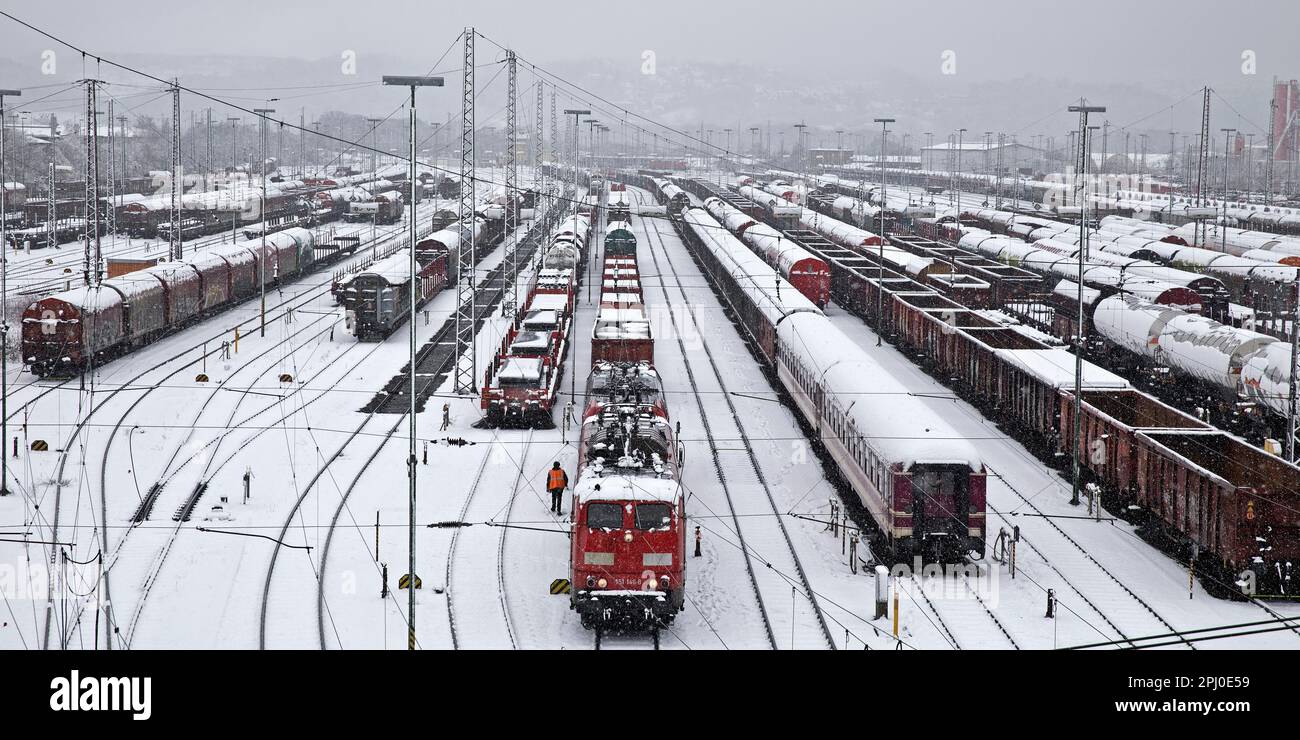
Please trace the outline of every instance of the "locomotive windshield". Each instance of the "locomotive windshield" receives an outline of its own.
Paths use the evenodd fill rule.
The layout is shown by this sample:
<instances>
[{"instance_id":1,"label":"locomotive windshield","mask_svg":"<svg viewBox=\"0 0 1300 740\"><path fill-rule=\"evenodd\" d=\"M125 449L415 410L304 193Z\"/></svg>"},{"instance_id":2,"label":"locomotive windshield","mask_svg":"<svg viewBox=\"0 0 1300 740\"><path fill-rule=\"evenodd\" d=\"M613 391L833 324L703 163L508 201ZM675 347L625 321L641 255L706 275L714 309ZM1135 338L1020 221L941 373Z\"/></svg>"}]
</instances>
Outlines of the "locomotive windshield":
<instances>
[{"instance_id":1,"label":"locomotive windshield","mask_svg":"<svg viewBox=\"0 0 1300 740\"><path fill-rule=\"evenodd\" d=\"M671 505L664 503L641 503L635 507L635 527L639 530L647 531L667 528L671 523Z\"/></svg>"},{"instance_id":2,"label":"locomotive windshield","mask_svg":"<svg viewBox=\"0 0 1300 740\"><path fill-rule=\"evenodd\" d=\"M609 529L621 528L623 523L622 506L616 503L595 502L587 506L586 521L588 528Z\"/></svg>"}]
</instances>

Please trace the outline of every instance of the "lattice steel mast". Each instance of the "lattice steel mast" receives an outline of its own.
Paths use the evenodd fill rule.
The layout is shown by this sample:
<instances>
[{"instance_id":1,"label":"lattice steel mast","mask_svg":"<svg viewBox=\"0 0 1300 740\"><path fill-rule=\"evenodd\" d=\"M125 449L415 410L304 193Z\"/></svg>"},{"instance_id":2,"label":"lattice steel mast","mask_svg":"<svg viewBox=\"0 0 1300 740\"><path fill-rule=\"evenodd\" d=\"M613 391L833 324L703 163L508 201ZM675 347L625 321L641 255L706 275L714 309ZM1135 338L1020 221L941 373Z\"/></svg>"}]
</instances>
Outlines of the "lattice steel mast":
<instances>
[{"instance_id":1,"label":"lattice steel mast","mask_svg":"<svg viewBox=\"0 0 1300 740\"><path fill-rule=\"evenodd\" d=\"M518 268L515 251L516 245L515 235L518 211L514 204L517 192L517 60L513 50L506 50L507 76L506 137L505 194L504 235L503 245L506 269L503 285L502 316L513 316L516 308Z\"/></svg>"},{"instance_id":2,"label":"lattice steel mast","mask_svg":"<svg viewBox=\"0 0 1300 740\"><path fill-rule=\"evenodd\" d=\"M474 45L476 32L472 26L464 29L462 106L459 224L462 236L457 248L458 282L457 300L454 393L469 394L476 392L476 334L474 324L476 297L474 276L475 254L474 222L475 188L475 76Z\"/></svg>"},{"instance_id":3,"label":"lattice steel mast","mask_svg":"<svg viewBox=\"0 0 1300 740\"><path fill-rule=\"evenodd\" d=\"M180 222L181 198L181 148L180 125L180 91L178 79L174 79L172 90L173 99L172 124L173 132L171 154L171 211L170 215L171 225L169 240L171 247L171 259L180 259L182 250Z\"/></svg>"}]
</instances>

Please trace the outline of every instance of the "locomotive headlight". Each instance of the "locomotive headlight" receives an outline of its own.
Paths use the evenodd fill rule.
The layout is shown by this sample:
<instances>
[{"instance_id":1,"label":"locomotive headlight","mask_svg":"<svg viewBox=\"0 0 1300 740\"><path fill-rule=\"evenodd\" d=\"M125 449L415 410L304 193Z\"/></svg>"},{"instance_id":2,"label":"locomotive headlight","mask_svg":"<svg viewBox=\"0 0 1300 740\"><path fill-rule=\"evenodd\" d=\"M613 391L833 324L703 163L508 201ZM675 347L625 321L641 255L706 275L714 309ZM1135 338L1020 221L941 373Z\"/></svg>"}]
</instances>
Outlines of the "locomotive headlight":
<instances>
[{"instance_id":1,"label":"locomotive headlight","mask_svg":"<svg viewBox=\"0 0 1300 740\"><path fill-rule=\"evenodd\" d=\"M597 586L600 588L606 588L607 584L607 580L604 578L600 578L597 582Z\"/></svg>"},{"instance_id":2,"label":"locomotive headlight","mask_svg":"<svg viewBox=\"0 0 1300 740\"><path fill-rule=\"evenodd\" d=\"M661 587L665 590L669 589L670 582L670 578L667 574L660 576L660 581Z\"/></svg>"},{"instance_id":3,"label":"locomotive headlight","mask_svg":"<svg viewBox=\"0 0 1300 740\"><path fill-rule=\"evenodd\" d=\"M594 587L596 584L596 579L592 576L588 576L586 580L586 585L587 583L588 588Z\"/></svg>"},{"instance_id":4,"label":"locomotive headlight","mask_svg":"<svg viewBox=\"0 0 1300 740\"><path fill-rule=\"evenodd\" d=\"M626 531L624 535L624 541L629 543L633 541L633 536L630 531Z\"/></svg>"}]
</instances>

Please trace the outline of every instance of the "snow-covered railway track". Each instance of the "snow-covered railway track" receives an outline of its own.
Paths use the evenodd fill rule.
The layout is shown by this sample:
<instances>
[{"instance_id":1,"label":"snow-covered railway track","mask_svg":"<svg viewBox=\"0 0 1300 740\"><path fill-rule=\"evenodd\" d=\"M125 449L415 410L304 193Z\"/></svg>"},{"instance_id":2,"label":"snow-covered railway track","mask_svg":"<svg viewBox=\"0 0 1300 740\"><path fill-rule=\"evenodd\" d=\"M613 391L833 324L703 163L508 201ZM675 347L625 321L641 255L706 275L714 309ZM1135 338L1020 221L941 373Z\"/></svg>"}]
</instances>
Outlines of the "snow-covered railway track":
<instances>
[{"instance_id":1,"label":"snow-covered railway track","mask_svg":"<svg viewBox=\"0 0 1300 740\"><path fill-rule=\"evenodd\" d=\"M502 633L511 648L518 648L505 585L504 550L509 526L501 526L494 539L489 537L490 530L482 533L462 533L462 526L453 530L447 556L445 583L450 636L453 648L500 647L504 644L475 644L485 637L494 638ZM504 509L495 501L487 500L477 495L489 459L495 454L508 455L507 449L493 447L486 451L476 477L463 504L457 521L461 523L486 521L500 510L502 521L508 522L515 498L523 484L528 455L533 442L534 432L530 430L525 437L518 460L511 460L518 468ZM496 577L498 604L495 608L484 599L456 601L456 581L481 584L489 579L482 571L490 566ZM458 556L458 549L465 539L483 540L472 554ZM463 623L474 626L473 632L465 635L458 627L458 608ZM493 555L485 552L490 545Z\"/></svg>"},{"instance_id":2,"label":"snow-covered railway track","mask_svg":"<svg viewBox=\"0 0 1300 740\"><path fill-rule=\"evenodd\" d=\"M223 329L220 333L198 344L173 353L146 368L106 393L74 426L67 440L63 442L53 478L55 493L52 519L36 524L48 528L50 541L58 542L60 522L64 506L64 478L69 457L76 448L75 443L89 426L97 413L124 391L130 390L143 393L136 403L157 389L161 384L210 355L216 355L221 349L214 343L227 334L228 329ZM268 308L268 321L282 318L296 306L304 305L328 292L330 283L326 281ZM54 619L54 584L52 580L47 591L47 604L43 646L48 650L52 623ZM136 385L154 372L176 362L183 362L160 380L153 379L146 384ZM110 552L106 537L106 528L100 526L100 551L106 554ZM106 509L105 489L101 485L100 518L102 524ZM260 320L255 315L241 323L240 327L255 325ZM48 559L52 565L57 557L57 549L49 546ZM122 427L122 419L113 428L114 434ZM210 351L205 348L210 342L215 346ZM194 354L197 349L201 354Z\"/></svg>"},{"instance_id":3,"label":"snow-covered railway track","mask_svg":"<svg viewBox=\"0 0 1300 740\"><path fill-rule=\"evenodd\" d=\"M990 465L988 469L991 476L1035 513L1056 535L1055 539L1035 536L1035 548L1043 557L1054 561L1053 568L1067 576L1067 580L1076 591L1093 594L1088 603L1119 632L1121 623L1124 627L1120 637L1179 631L1111 570L1104 565L1050 517ZM1096 603L1106 603L1107 614L1101 612ZM1184 641L1188 648L1196 649L1192 643ZM1022 527L1022 542L1027 537Z\"/></svg>"},{"instance_id":4,"label":"snow-covered railway track","mask_svg":"<svg viewBox=\"0 0 1300 740\"><path fill-rule=\"evenodd\" d=\"M205 338L200 342L171 353L108 391L77 422L61 447L53 478L54 496L53 514L50 519L33 523L49 533L48 541L57 542L64 506L65 473L69 456L96 414L121 393L128 390L142 393L136 403L154 391L166 381L198 362L217 355L220 351L219 343L232 329L224 326L219 332ZM303 290L267 306L266 319L268 323L285 318L298 308L308 305L329 293L332 283L332 275L322 275L323 279L301 284ZM55 619L55 583L51 578L47 590L47 602L42 644L48 650L52 623ZM346 264L363 260L392 234L378 235L362 250L347 258ZM108 527L97 526L99 552L107 559L113 551L108 544ZM101 469L100 503L100 523L104 524L108 509L103 480L104 468ZM184 362L160 381L152 378L143 382L152 373L173 363ZM260 322L260 315L254 315L236 325L236 329L250 330ZM67 384L71 378L47 388L27 405ZM53 565L59 552L55 547L47 545L47 561ZM110 433L109 444L124 424L120 418ZM65 633L76 620L67 619L64 626ZM202 490L196 488L189 496L195 500ZM295 333L308 330L317 322L313 321ZM110 620L106 619L105 631L111 631ZM106 574L104 584L107 591L109 581ZM268 410L264 409L254 414L250 419ZM64 634L60 640L70 639L70 635ZM78 613L86 607L83 602L79 607ZM93 516L94 504L90 502L89 506ZM42 501L36 500L37 510ZM162 490L150 492L155 496ZM76 509L83 505L78 500ZM111 603L106 594L104 599ZM210 343L214 349L207 349Z\"/></svg>"},{"instance_id":5,"label":"snow-covered railway track","mask_svg":"<svg viewBox=\"0 0 1300 740\"><path fill-rule=\"evenodd\" d=\"M736 536L763 620L768 644L773 650L788 644L793 648L836 648L814 591L813 591L732 398L716 358L706 342L701 343L707 367L697 375L682 338L685 334L675 311L668 314L709 445L717 479L727 502L732 525L729 534ZM660 277L659 286L666 303L672 303L670 283L686 307L681 324L689 317L695 336L703 336L702 327L654 219L645 219L654 244L646 244L648 253ZM739 441L741 449L720 447L719 439ZM708 412L720 399L723 405Z\"/></svg>"},{"instance_id":6,"label":"snow-covered railway track","mask_svg":"<svg viewBox=\"0 0 1300 740\"><path fill-rule=\"evenodd\" d=\"M330 618L325 586L328 562L338 525L350 498L366 471L407 420L408 412L393 414L394 423L378 435L380 440L344 489L332 515L320 556L319 569L316 573L316 608L318 640L321 650L329 647L326 625ZM453 350L456 324L453 318L447 320L424 346L416 360L416 366L408 370L418 374L417 397L449 372L455 360ZM335 452L321 464L295 501L279 530L278 540L282 541L296 515L307 498L343 453L363 432L379 413L382 404L371 404L371 408ZM473 308L476 323L484 320L494 312L502 297L505 261L489 272L478 288ZM260 649L268 648L268 616L272 584L281 547L272 551L263 585L258 628ZM525 253L524 260L531 258Z\"/></svg>"},{"instance_id":7,"label":"snow-covered railway track","mask_svg":"<svg viewBox=\"0 0 1300 740\"><path fill-rule=\"evenodd\" d=\"M937 621L936 628L942 632L941 637L956 649L1006 647L1021 649L1019 645L1002 622L981 597L967 574L959 573L951 577L944 575L928 577L909 576L914 588L912 593L920 597ZM928 593L938 584L944 592L933 598Z\"/></svg>"}]
</instances>

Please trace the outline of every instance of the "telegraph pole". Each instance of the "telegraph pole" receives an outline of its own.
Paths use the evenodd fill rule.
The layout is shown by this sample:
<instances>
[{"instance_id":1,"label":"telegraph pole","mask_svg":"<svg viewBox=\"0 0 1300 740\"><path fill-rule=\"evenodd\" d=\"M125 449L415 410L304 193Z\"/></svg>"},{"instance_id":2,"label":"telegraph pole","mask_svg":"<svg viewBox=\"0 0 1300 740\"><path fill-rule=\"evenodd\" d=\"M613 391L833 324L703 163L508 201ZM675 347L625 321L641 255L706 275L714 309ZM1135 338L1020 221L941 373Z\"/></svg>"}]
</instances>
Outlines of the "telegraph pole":
<instances>
[{"instance_id":1,"label":"telegraph pole","mask_svg":"<svg viewBox=\"0 0 1300 740\"><path fill-rule=\"evenodd\" d=\"M1080 221L1080 248L1078 252L1078 325L1075 338L1076 346L1075 375L1073 407L1074 441L1072 460L1072 493L1070 504L1076 506L1080 505L1080 496L1082 440L1081 403L1084 343L1082 328L1084 324L1083 278L1085 255L1088 250L1087 202L1081 197L1086 184L1089 157L1086 142L1088 135L1088 114L1093 113L1105 113L1107 108L1100 106L1088 106L1082 100L1080 105L1069 107L1068 111L1079 113L1079 136L1081 140L1076 169L1079 184L1075 188L1081 208Z\"/></svg>"},{"instance_id":2,"label":"telegraph pole","mask_svg":"<svg viewBox=\"0 0 1300 740\"><path fill-rule=\"evenodd\" d=\"M1223 168L1223 190L1222 194L1224 217L1219 229L1221 237L1221 251L1226 252L1227 213L1229 192L1230 162L1230 140L1232 133L1236 132L1236 128L1220 128L1225 135L1224 165Z\"/></svg>"},{"instance_id":3,"label":"telegraph pole","mask_svg":"<svg viewBox=\"0 0 1300 740\"><path fill-rule=\"evenodd\" d=\"M377 128L383 119L377 118L367 118L366 121L370 125L371 145L371 172L377 179L377 144L376 140L377 134Z\"/></svg>"},{"instance_id":4,"label":"telegraph pole","mask_svg":"<svg viewBox=\"0 0 1300 740\"><path fill-rule=\"evenodd\" d=\"M1273 94L1270 100L1268 139L1267 145L1268 157L1266 164L1265 187L1265 205L1271 205L1273 192L1274 165L1275 157L1275 119L1277 103L1276 94L1276 77L1273 77Z\"/></svg>"},{"instance_id":5,"label":"telegraph pole","mask_svg":"<svg viewBox=\"0 0 1300 740\"><path fill-rule=\"evenodd\" d=\"M885 220L887 204L886 195L886 179L884 173L884 167L886 147L887 125L896 121L892 118L874 118L873 122L880 123L882 127L880 168L881 198L879 207L880 219L879 254L879 275L883 277L884 262ZM877 314L876 319L877 347L881 346L884 328L883 313L883 281L876 286L877 298Z\"/></svg>"},{"instance_id":6,"label":"telegraph pole","mask_svg":"<svg viewBox=\"0 0 1300 740\"><path fill-rule=\"evenodd\" d=\"M170 259L177 260L182 257L182 248L180 222L181 200L181 143L180 120L180 91L178 79L174 79L172 87L173 105L172 118L171 167L171 186L170 213L171 227L169 235ZM99 257L97 245L97 266Z\"/></svg>"},{"instance_id":7,"label":"telegraph pole","mask_svg":"<svg viewBox=\"0 0 1300 740\"><path fill-rule=\"evenodd\" d=\"M264 338L266 325L265 264L267 257L266 235L268 226L266 212L266 189L267 182L266 159L267 134L266 129L266 114L275 113L275 109L263 108L253 110L259 118L259 145L261 161L262 179L260 196L261 204L260 216L262 220L261 225L261 245L258 263L259 267L260 299L261 303L260 314L260 336Z\"/></svg>"},{"instance_id":8,"label":"telegraph pole","mask_svg":"<svg viewBox=\"0 0 1300 740\"><path fill-rule=\"evenodd\" d=\"M408 217L409 261L411 293L409 325L409 407L408 411L409 439L408 462L408 565L411 582L408 591L408 650L414 650L416 643L415 620L416 547L415 528L416 511L417 441L416 409L417 347L416 339L419 268L416 257L418 180L416 155L417 137L416 87L424 86L443 86L443 78L422 76L386 76L382 77L383 85L407 86L410 90L409 119L409 159L410 213Z\"/></svg>"},{"instance_id":9,"label":"telegraph pole","mask_svg":"<svg viewBox=\"0 0 1300 740\"><path fill-rule=\"evenodd\" d=\"M206 159L204 169L204 192L212 190L209 181L210 175L213 168L213 161L212 114L211 106L206 109Z\"/></svg>"},{"instance_id":10,"label":"telegraph pole","mask_svg":"<svg viewBox=\"0 0 1300 740\"><path fill-rule=\"evenodd\" d=\"M0 497L10 495L7 485L8 452L7 405L7 359L9 326L7 310L7 264L10 251L7 240L7 214L8 184L4 175L5 159L5 124L4 97L21 97L21 91L13 89L0 89ZM50 202L53 202L54 195L51 187Z\"/></svg>"}]
</instances>

